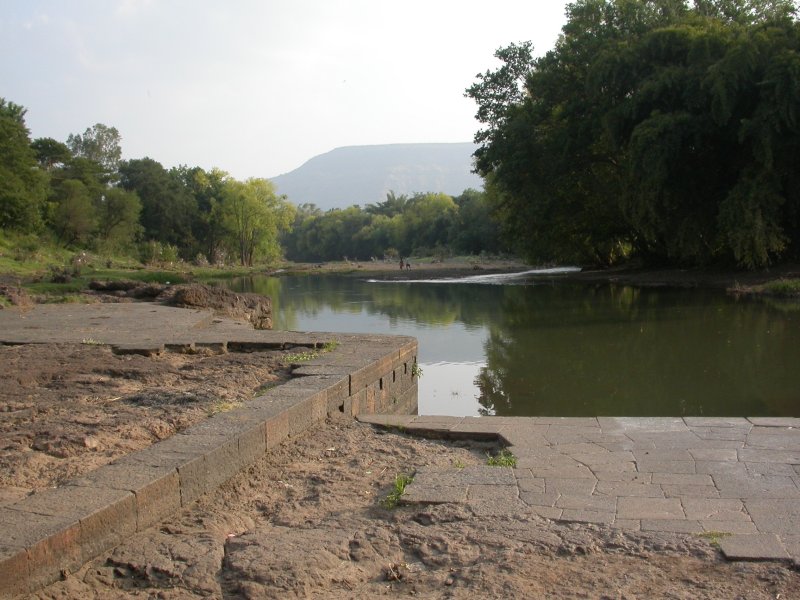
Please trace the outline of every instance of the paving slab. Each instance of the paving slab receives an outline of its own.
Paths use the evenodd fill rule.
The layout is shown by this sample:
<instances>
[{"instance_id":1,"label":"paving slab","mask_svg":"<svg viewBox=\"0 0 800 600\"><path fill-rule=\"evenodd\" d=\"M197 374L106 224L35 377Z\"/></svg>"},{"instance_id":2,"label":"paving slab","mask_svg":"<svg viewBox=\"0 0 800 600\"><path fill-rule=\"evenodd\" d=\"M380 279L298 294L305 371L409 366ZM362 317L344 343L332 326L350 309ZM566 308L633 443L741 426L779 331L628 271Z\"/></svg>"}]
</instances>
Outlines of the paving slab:
<instances>
[{"instance_id":1,"label":"paving slab","mask_svg":"<svg viewBox=\"0 0 800 600\"><path fill-rule=\"evenodd\" d=\"M788 560L790 556L785 547L776 535L768 534L756 534L754 535L741 535L723 538L718 541L721 552L730 560Z\"/></svg>"},{"instance_id":2,"label":"paving slab","mask_svg":"<svg viewBox=\"0 0 800 600\"><path fill-rule=\"evenodd\" d=\"M519 501L540 516L555 520L609 525L613 528L707 536L710 542L719 540L729 558L740 560L800 560L800 427L791 419L693 417L677 418L597 418L595 427L591 419L569 420L537 417L506 422L495 439L508 447L519 460L514 472ZM505 480L494 484L484 478L479 490L467 495L466 504L475 503L476 514L509 514L514 491ZM466 486L477 478L467 470L455 470L444 479L449 486ZM445 436L452 427L452 421L431 416L424 419L432 430ZM482 418L471 418L467 429L472 432L487 434L498 431L495 423L481 428ZM379 424L380 416L370 420Z\"/></svg>"}]
</instances>

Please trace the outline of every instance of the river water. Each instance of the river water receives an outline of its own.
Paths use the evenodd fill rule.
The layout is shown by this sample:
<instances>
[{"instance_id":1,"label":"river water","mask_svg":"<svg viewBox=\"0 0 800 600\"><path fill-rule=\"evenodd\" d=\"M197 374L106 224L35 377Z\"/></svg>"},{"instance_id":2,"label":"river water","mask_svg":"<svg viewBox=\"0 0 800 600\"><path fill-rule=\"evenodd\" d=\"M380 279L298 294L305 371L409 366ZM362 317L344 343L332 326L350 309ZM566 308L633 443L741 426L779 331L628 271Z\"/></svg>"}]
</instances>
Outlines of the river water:
<instances>
[{"instance_id":1,"label":"river water","mask_svg":"<svg viewBox=\"0 0 800 600\"><path fill-rule=\"evenodd\" d=\"M537 282L529 277L478 277L459 282L445 281L390 282L350 276L309 276L258 277L235 280L228 285L239 291L252 291L272 297L275 329L414 335L419 341L419 414L549 416L800 416L800 303L758 299L736 299L718 290L640 289L624 286Z\"/></svg>"}]
</instances>

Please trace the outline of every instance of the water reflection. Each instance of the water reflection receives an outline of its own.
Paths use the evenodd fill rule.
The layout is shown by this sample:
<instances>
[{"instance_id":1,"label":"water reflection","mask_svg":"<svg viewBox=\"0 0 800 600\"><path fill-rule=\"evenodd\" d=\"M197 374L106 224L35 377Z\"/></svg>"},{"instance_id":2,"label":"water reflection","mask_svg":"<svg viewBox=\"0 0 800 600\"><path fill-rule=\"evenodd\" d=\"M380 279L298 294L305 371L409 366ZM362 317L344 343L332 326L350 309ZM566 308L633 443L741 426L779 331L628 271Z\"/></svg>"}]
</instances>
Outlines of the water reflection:
<instances>
[{"instance_id":1,"label":"water reflection","mask_svg":"<svg viewBox=\"0 0 800 600\"><path fill-rule=\"evenodd\" d=\"M238 280L234 288L272 296L277 329L413 334L420 341L420 410L421 414L585 415L798 415L800 391L800 313L791 306L738 300L716 292L689 290L640 290L623 286L523 285L483 285L369 282L352 277L308 276Z\"/></svg>"}]
</instances>

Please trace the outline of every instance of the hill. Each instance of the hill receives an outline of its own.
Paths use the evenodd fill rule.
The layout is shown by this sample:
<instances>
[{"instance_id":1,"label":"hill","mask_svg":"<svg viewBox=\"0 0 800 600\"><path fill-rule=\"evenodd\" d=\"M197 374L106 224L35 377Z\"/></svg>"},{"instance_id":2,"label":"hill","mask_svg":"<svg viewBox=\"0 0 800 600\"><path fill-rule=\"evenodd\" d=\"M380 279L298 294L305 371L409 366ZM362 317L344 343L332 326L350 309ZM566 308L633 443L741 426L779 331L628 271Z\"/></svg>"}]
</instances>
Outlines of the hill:
<instances>
[{"instance_id":1,"label":"hill","mask_svg":"<svg viewBox=\"0 0 800 600\"><path fill-rule=\"evenodd\" d=\"M429 143L425 144L397 144L341 147L313 158L291 172L270 178L280 194L286 194L293 204L313 203L323 210L382 202L390 190L398 195L419 192L442 192L457 196L467 188L482 189L483 181L472 172L472 154L476 147L474 143Z\"/></svg>"}]
</instances>

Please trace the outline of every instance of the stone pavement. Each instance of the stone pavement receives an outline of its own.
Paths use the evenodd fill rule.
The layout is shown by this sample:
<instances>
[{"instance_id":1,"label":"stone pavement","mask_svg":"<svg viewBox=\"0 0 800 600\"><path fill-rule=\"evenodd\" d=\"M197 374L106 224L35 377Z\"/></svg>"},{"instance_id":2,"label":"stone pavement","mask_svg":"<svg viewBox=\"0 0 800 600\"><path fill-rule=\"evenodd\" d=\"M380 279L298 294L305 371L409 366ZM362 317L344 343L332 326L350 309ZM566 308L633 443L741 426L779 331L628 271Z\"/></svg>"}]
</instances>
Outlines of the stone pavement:
<instances>
[{"instance_id":1,"label":"stone pavement","mask_svg":"<svg viewBox=\"0 0 800 600\"><path fill-rule=\"evenodd\" d=\"M377 425L397 427L413 434L465 438L494 438L508 447L517 459L516 468L478 467L418 470L402 499L406 503L468 503L476 513L488 515L530 513L554 520L602 524L629 530L699 534L719 543L720 550L731 560L791 560L800 567L800 418L579 418L463 417L362 415L359 420Z\"/></svg>"}]
</instances>

